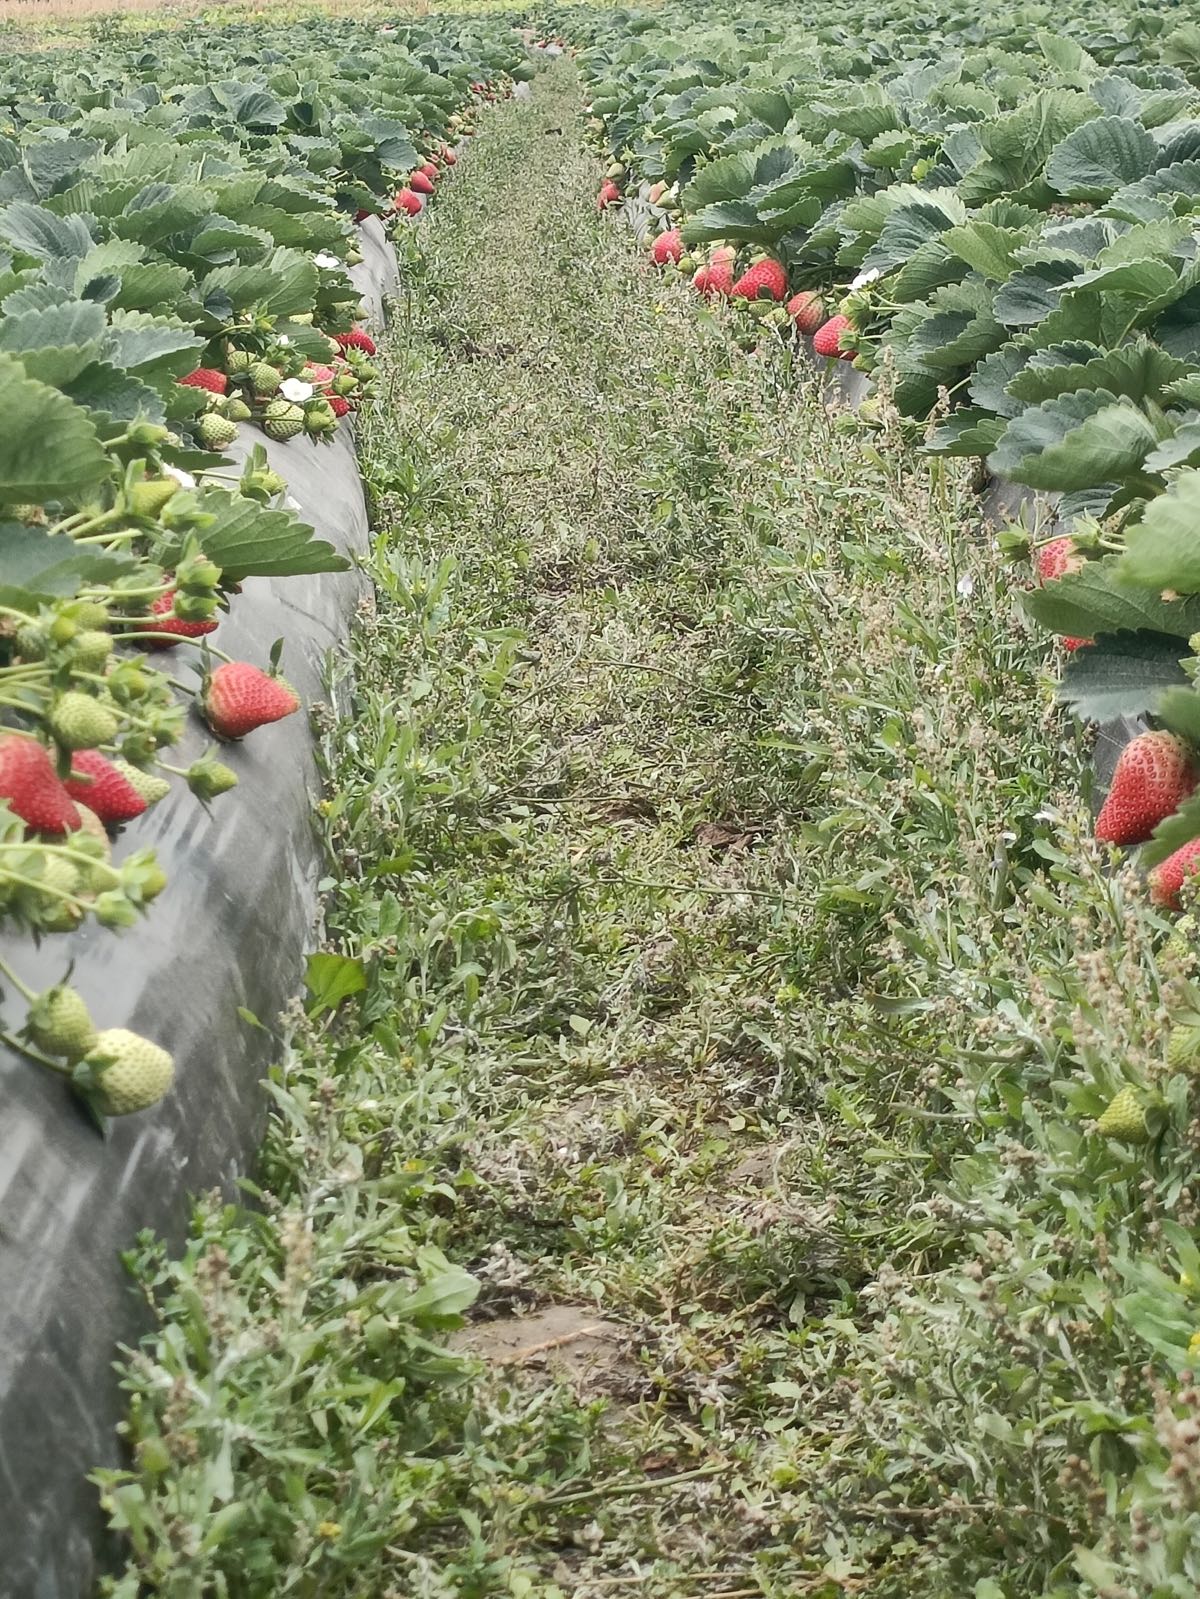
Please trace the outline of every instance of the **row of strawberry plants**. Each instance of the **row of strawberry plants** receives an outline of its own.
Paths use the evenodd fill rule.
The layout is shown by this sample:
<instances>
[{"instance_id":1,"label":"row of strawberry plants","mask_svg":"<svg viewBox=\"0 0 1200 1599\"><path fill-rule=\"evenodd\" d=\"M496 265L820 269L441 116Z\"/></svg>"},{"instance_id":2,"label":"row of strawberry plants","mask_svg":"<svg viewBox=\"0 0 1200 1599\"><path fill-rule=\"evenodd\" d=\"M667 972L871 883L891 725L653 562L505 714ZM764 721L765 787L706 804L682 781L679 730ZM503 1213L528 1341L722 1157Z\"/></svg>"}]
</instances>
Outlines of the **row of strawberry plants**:
<instances>
[{"instance_id":1,"label":"row of strawberry plants","mask_svg":"<svg viewBox=\"0 0 1200 1599\"><path fill-rule=\"evenodd\" d=\"M81 65L52 52L11 56L0 70L0 614L0 927L39 939L93 922L117 930L133 925L167 884L151 848L113 855L113 836L164 797L178 776L205 805L238 782L214 745L184 768L167 757L184 732L190 701L217 741L237 740L301 708L279 667L284 640L262 639L261 664L228 658L212 637L246 580L342 571L350 563L300 519L263 447L243 448L240 476L225 452L251 422L273 440L325 440L373 390L372 344L349 269L361 258L358 227L369 215L403 226L434 192L481 105L527 71L521 39L506 25L458 21L392 28L323 20L277 28L187 29L101 50ZM97 1029L82 997L65 980L37 994L5 960L4 983L29 1003L22 1028L3 1040L30 1061L64 1076L98 1118L146 1109L169 1089L175 1065L166 1047L119 1026ZM162 651L191 652L199 681L185 683L152 663Z\"/></svg>"},{"instance_id":2,"label":"row of strawberry plants","mask_svg":"<svg viewBox=\"0 0 1200 1599\"><path fill-rule=\"evenodd\" d=\"M1200 191L1200 29L1174 26L1169 9L1063 8L1053 33L1029 15L942 10L931 17L899 6L848 8L837 24L802 6L717 28L680 11L612 19L565 14L558 22L589 42L578 58L591 96L592 129L611 162L598 204L628 203L652 229L655 261L687 271L699 292L746 305L746 343L764 326L812 336L817 355L843 358L885 382L903 416L934 426L925 448L935 455L980 457L996 476L1058 497L1059 518L1071 528L1033 550L1038 583L1025 607L1071 651L1060 694L1085 720L1152 715L1159 728L1128 753L1118 779L1130 802L1109 807L1098 836L1119 845L1141 844L1156 898L1170 907L1200 866L1200 799L1193 798L1200 733L1194 637L1200 629L1200 561L1192 527L1200 508L1200 281L1194 226Z\"/></svg>"}]
</instances>

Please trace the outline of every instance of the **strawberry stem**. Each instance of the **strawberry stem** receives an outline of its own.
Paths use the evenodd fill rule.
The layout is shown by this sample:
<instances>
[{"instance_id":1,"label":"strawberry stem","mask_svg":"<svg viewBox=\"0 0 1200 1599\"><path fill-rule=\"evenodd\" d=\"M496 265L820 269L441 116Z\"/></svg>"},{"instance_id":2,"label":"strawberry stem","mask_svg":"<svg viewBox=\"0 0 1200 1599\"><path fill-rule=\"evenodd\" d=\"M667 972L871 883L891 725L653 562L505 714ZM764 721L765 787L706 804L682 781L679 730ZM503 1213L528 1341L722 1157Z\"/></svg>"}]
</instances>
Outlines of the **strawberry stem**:
<instances>
[{"instance_id":1,"label":"strawberry stem","mask_svg":"<svg viewBox=\"0 0 1200 1599\"><path fill-rule=\"evenodd\" d=\"M72 862L78 862L93 870L102 870L113 884L120 884L120 874L111 864L83 851L73 849L68 846L42 843L37 846L42 852L55 855ZM22 881L39 890L53 892L75 904L86 907L86 902L60 890L50 889L34 880L24 879L0 865L0 869L10 881ZM29 851L30 845L27 841L23 843L0 843L0 852Z\"/></svg>"},{"instance_id":2,"label":"strawberry stem","mask_svg":"<svg viewBox=\"0 0 1200 1599\"><path fill-rule=\"evenodd\" d=\"M32 1003L36 996L35 991L28 986L23 981L4 958L0 956L0 975L3 975L22 996L26 1001Z\"/></svg>"},{"instance_id":3,"label":"strawberry stem","mask_svg":"<svg viewBox=\"0 0 1200 1599\"><path fill-rule=\"evenodd\" d=\"M7 1031L0 1031L0 1040L13 1050L45 1068L50 1070L61 1076L70 1077L72 1069L63 1063L54 1060L19 1039L13 1034Z\"/></svg>"}]
</instances>

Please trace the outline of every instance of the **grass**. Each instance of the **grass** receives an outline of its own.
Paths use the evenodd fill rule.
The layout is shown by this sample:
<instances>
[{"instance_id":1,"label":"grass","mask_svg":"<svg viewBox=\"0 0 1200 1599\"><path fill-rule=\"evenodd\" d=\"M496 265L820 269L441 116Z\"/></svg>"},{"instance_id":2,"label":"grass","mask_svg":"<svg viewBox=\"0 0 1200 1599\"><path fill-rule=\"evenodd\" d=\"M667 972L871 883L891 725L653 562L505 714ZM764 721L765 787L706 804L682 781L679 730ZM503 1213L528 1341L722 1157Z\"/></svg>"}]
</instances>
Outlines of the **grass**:
<instances>
[{"instance_id":1,"label":"grass","mask_svg":"<svg viewBox=\"0 0 1200 1599\"><path fill-rule=\"evenodd\" d=\"M406 248L408 290L386 352L387 395L364 437L379 604L355 637L353 715L326 731L330 949L363 962L367 992L333 1017L293 1015L255 1212L205 1203L182 1263L143 1240L135 1265L162 1323L129 1367L136 1469L103 1485L134 1553L117 1595L646 1594L650 1599L1174 1594L1192 1591L1191 1463L1167 1478L1192 1399L1167 1394L1196 1315L1184 1284L1195 1144L1184 1079L1161 1066L1161 1034L1188 972L1129 874L1114 874L1089 838L1077 741L1051 703L1050 673L962 474L916 456L889 415L876 433L825 407L818 380L779 343L743 354L726 318L648 272L622 227L593 215L598 164L581 146L578 91L566 62L494 114ZM513 1315L575 1306L574 1333L603 1322L607 1357L546 1374L536 1349L504 1364L485 1356ZM1154 1157L1095 1137L1091 1120L1126 1078L1158 1095ZM443 1347L464 1310L484 1359Z\"/></svg>"}]
</instances>

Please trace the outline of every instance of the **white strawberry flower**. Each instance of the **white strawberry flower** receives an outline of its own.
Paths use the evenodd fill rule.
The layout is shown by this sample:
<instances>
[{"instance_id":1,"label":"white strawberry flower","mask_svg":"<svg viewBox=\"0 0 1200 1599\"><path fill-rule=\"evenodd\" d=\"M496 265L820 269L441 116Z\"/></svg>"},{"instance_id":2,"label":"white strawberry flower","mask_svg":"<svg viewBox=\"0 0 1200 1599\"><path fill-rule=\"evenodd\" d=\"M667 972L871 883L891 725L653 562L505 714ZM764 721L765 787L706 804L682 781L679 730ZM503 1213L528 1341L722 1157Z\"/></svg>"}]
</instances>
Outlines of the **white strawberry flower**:
<instances>
[{"instance_id":1,"label":"white strawberry flower","mask_svg":"<svg viewBox=\"0 0 1200 1599\"><path fill-rule=\"evenodd\" d=\"M181 487L185 489L195 489L197 480L190 474L183 470L170 465L164 465L162 469L164 474L170 477Z\"/></svg>"},{"instance_id":2,"label":"white strawberry flower","mask_svg":"<svg viewBox=\"0 0 1200 1599\"><path fill-rule=\"evenodd\" d=\"M296 378L290 378L283 381L280 386L279 393L285 399L293 403L301 403L311 398L315 391L313 385Z\"/></svg>"},{"instance_id":3,"label":"white strawberry flower","mask_svg":"<svg viewBox=\"0 0 1200 1599\"><path fill-rule=\"evenodd\" d=\"M276 342L283 346L290 346L291 341L289 336L285 334L278 334L276 337Z\"/></svg>"},{"instance_id":4,"label":"white strawberry flower","mask_svg":"<svg viewBox=\"0 0 1200 1599\"><path fill-rule=\"evenodd\" d=\"M878 280L882 274L880 269L875 268L859 272L849 285L852 292L862 288Z\"/></svg>"},{"instance_id":5,"label":"white strawberry flower","mask_svg":"<svg viewBox=\"0 0 1200 1599\"><path fill-rule=\"evenodd\" d=\"M958 595L963 598L968 598L973 595L975 588L975 584L973 576L969 574L965 574L959 578L956 586Z\"/></svg>"},{"instance_id":6,"label":"white strawberry flower","mask_svg":"<svg viewBox=\"0 0 1200 1599\"><path fill-rule=\"evenodd\" d=\"M327 251L320 251L315 254L314 259L316 265L323 270L334 270L343 269L344 264L340 258Z\"/></svg>"}]
</instances>

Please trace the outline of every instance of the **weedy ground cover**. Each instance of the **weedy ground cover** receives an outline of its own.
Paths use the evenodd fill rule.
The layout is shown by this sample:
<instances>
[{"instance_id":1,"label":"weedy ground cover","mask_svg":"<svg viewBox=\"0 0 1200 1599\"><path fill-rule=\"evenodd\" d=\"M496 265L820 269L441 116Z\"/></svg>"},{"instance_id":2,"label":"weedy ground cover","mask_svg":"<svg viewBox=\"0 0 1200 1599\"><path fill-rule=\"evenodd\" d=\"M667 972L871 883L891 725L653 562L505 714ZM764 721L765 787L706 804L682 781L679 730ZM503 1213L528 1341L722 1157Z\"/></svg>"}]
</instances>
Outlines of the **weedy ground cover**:
<instances>
[{"instance_id":1,"label":"weedy ground cover","mask_svg":"<svg viewBox=\"0 0 1200 1599\"><path fill-rule=\"evenodd\" d=\"M871 435L835 413L781 341L745 356L723 315L648 277L624 231L592 215L596 165L580 148L581 100L569 64L541 75L532 102L498 108L410 249L407 296L382 364L387 397L365 434L378 598L353 642L353 714L325 730L329 965L282 1046L262 1167L245 1208L203 1201L181 1261L144 1239L131 1264L160 1321L126 1367L135 1468L101 1485L131 1554L114 1594L645 1594L653 1596L1184 1595L1195 1590L1196 1394L1183 1376L1198 1313L1190 1082L1161 1056L1164 1027L1192 961L1128 873L1111 873L1079 798L1081 754L959 463L918 458L888 409ZM1156 1096L1138 1142L1101 1137L1094 1120L1127 1078ZM447 1345L468 1313L472 1351ZM559 1366L578 1342L604 1355Z\"/></svg>"}]
</instances>

